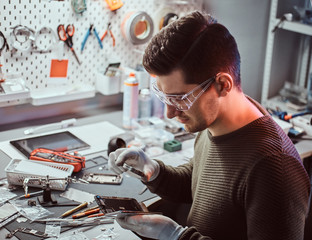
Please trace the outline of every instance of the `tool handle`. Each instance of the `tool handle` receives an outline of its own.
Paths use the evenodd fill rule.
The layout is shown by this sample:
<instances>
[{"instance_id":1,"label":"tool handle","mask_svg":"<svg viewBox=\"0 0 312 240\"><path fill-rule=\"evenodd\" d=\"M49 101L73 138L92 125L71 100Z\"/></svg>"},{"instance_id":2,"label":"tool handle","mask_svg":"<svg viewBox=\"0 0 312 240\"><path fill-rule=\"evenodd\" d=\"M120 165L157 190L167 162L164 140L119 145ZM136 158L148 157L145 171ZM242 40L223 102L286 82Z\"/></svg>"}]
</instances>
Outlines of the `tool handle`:
<instances>
[{"instance_id":1,"label":"tool handle","mask_svg":"<svg viewBox=\"0 0 312 240\"><path fill-rule=\"evenodd\" d=\"M100 40L101 40L102 42L105 37L107 33L107 29L102 36Z\"/></svg>"},{"instance_id":2,"label":"tool handle","mask_svg":"<svg viewBox=\"0 0 312 240\"><path fill-rule=\"evenodd\" d=\"M63 218L70 215L71 214L77 211L86 207L87 207L88 203L86 202L83 203L72 209L67 211L60 216Z\"/></svg>"},{"instance_id":3,"label":"tool handle","mask_svg":"<svg viewBox=\"0 0 312 240\"><path fill-rule=\"evenodd\" d=\"M99 43L101 50L103 47L103 45L99 36L95 28L93 30L96 37Z\"/></svg>"},{"instance_id":4,"label":"tool handle","mask_svg":"<svg viewBox=\"0 0 312 240\"><path fill-rule=\"evenodd\" d=\"M66 32L68 35L68 36L72 37L74 35L75 29L74 25L73 24L69 24L66 28Z\"/></svg>"},{"instance_id":5,"label":"tool handle","mask_svg":"<svg viewBox=\"0 0 312 240\"><path fill-rule=\"evenodd\" d=\"M58 33L59 39L63 41L66 41L67 39L65 28L63 24L59 24L61 25L58 25L57 31Z\"/></svg>"},{"instance_id":6,"label":"tool handle","mask_svg":"<svg viewBox=\"0 0 312 240\"><path fill-rule=\"evenodd\" d=\"M89 28L85 36L83 41L82 42L81 47L81 51L83 51L85 45L88 38L90 34L90 30Z\"/></svg>"},{"instance_id":7,"label":"tool handle","mask_svg":"<svg viewBox=\"0 0 312 240\"><path fill-rule=\"evenodd\" d=\"M85 212L83 212L73 215L72 218L75 219L90 215L92 214L99 213L100 209L98 208L96 209L95 209Z\"/></svg>"},{"instance_id":8,"label":"tool handle","mask_svg":"<svg viewBox=\"0 0 312 240\"><path fill-rule=\"evenodd\" d=\"M115 38L111 30L109 30L111 37L113 41L113 48L115 45Z\"/></svg>"}]
</instances>

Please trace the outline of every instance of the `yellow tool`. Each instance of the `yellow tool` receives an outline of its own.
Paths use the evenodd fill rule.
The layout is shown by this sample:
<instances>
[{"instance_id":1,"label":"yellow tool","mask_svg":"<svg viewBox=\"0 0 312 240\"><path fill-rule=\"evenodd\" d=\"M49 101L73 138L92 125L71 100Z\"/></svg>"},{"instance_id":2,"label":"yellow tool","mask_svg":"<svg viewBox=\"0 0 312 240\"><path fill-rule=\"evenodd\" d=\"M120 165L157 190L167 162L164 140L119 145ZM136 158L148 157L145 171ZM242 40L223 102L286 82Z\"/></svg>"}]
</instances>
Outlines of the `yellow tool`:
<instances>
[{"instance_id":1,"label":"yellow tool","mask_svg":"<svg viewBox=\"0 0 312 240\"><path fill-rule=\"evenodd\" d=\"M75 212L76 212L86 207L87 207L88 203L86 202L83 203L74 208L67 211L61 215L61 218L67 217L68 216Z\"/></svg>"}]
</instances>

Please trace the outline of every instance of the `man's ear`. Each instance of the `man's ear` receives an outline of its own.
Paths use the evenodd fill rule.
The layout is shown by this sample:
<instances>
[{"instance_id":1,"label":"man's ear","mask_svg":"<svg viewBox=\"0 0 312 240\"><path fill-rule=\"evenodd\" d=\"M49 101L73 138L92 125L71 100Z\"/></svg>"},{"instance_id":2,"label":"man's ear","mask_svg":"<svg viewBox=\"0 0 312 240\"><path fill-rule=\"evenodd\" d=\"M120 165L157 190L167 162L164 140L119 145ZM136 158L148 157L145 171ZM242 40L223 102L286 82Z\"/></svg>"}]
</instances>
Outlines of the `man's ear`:
<instances>
[{"instance_id":1,"label":"man's ear","mask_svg":"<svg viewBox=\"0 0 312 240\"><path fill-rule=\"evenodd\" d=\"M232 90L233 86L233 78L227 73L218 73L216 77L215 81L217 84L217 89L219 96L225 96Z\"/></svg>"}]
</instances>

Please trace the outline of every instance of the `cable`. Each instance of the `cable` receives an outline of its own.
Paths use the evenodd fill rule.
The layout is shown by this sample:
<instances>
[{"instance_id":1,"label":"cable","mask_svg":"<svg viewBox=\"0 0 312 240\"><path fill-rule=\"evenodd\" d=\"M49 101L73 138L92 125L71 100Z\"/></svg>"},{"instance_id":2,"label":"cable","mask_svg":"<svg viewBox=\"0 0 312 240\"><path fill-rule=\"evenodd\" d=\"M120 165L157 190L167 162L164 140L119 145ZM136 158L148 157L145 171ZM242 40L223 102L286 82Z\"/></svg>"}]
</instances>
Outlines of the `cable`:
<instances>
[{"instance_id":1,"label":"cable","mask_svg":"<svg viewBox=\"0 0 312 240\"><path fill-rule=\"evenodd\" d=\"M42 53L50 52L53 48L57 41L57 38L55 33L51 28L47 27L42 27L39 31L37 31L35 35L34 46L35 44L34 48L38 51ZM43 46L42 42L46 43Z\"/></svg>"},{"instance_id":2,"label":"cable","mask_svg":"<svg viewBox=\"0 0 312 240\"><path fill-rule=\"evenodd\" d=\"M291 13L287 13L283 15L280 20L277 24L272 31L274 33L280 26L285 20L290 21L292 21L293 15Z\"/></svg>"},{"instance_id":3,"label":"cable","mask_svg":"<svg viewBox=\"0 0 312 240\"><path fill-rule=\"evenodd\" d=\"M12 28L13 30L10 35L10 39L12 44L12 46L15 50L24 51L24 52L29 50L32 48L33 42L35 39L35 31L25 26L19 25L16 26Z\"/></svg>"},{"instance_id":4,"label":"cable","mask_svg":"<svg viewBox=\"0 0 312 240\"><path fill-rule=\"evenodd\" d=\"M0 30L0 40L2 37L3 41L2 39L2 44L0 48L0 56L1 56L3 49L4 51L5 47L7 52L9 50L9 46L7 42L7 40L2 32Z\"/></svg>"}]
</instances>

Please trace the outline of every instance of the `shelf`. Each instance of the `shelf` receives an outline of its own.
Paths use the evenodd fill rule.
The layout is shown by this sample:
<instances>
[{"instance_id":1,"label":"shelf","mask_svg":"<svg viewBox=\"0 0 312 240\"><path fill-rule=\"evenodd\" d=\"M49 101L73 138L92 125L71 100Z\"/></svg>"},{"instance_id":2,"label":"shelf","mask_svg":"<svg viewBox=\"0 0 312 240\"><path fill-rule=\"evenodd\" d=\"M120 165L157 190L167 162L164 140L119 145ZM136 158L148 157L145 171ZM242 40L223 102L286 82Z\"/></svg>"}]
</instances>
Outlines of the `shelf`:
<instances>
[{"instance_id":1,"label":"shelf","mask_svg":"<svg viewBox=\"0 0 312 240\"><path fill-rule=\"evenodd\" d=\"M0 103L5 103L5 102L17 100L21 101L21 100L29 98L30 94L28 89L23 89L23 90L15 92L11 92L3 94L0 94Z\"/></svg>"},{"instance_id":2,"label":"shelf","mask_svg":"<svg viewBox=\"0 0 312 240\"><path fill-rule=\"evenodd\" d=\"M32 99L32 104L37 106L40 105L44 105L57 103L76 100L80 100L81 99L94 97L96 92L94 87L89 85L81 85L74 88L69 86L65 87L60 87L50 88L42 90L32 90L30 94L30 95Z\"/></svg>"},{"instance_id":3,"label":"shelf","mask_svg":"<svg viewBox=\"0 0 312 240\"><path fill-rule=\"evenodd\" d=\"M279 28L290 31L298 33L303 34L310 36L312 36L312 25L310 25L299 22L284 21L280 26ZM276 23L277 24L280 20L281 19L275 19Z\"/></svg>"}]
</instances>

